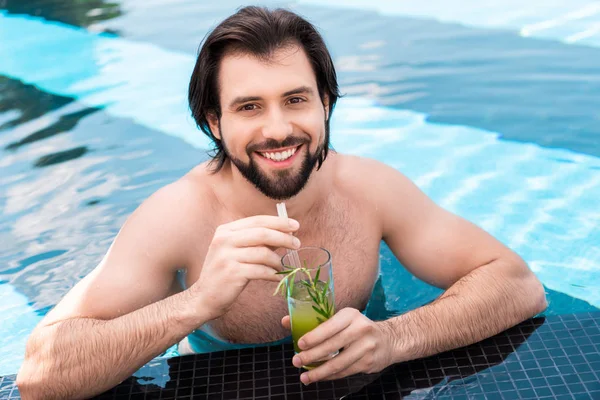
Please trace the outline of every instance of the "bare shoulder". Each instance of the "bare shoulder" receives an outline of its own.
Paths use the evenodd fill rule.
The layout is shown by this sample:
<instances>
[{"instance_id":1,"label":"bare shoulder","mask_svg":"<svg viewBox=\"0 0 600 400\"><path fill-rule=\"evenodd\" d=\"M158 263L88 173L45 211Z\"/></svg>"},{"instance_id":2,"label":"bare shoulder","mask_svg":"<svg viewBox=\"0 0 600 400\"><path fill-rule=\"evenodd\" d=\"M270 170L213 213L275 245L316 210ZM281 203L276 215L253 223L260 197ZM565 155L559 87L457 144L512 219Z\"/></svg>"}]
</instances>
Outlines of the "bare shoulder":
<instances>
[{"instance_id":1,"label":"bare shoulder","mask_svg":"<svg viewBox=\"0 0 600 400\"><path fill-rule=\"evenodd\" d=\"M178 265L187 264L187 258L192 256L188 250L194 247L193 243L202 236L205 230L210 230L212 219L214 203L214 194L211 188L212 178L203 164L196 167L176 181L165 186L158 190L143 202L132 214L128 219L119 234L127 236L120 241L129 244L144 237L146 247L163 250L169 254L162 254L170 261L168 265Z\"/></svg>"},{"instance_id":2,"label":"bare shoulder","mask_svg":"<svg viewBox=\"0 0 600 400\"><path fill-rule=\"evenodd\" d=\"M414 184L400 171L380 161L370 158L351 155L340 154L336 154L335 181L337 185L352 190L361 192L368 191L372 193L376 193L383 196L392 183L395 191L405 189L409 190Z\"/></svg>"},{"instance_id":3,"label":"bare shoulder","mask_svg":"<svg viewBox=\"0 0 600 400\"><path fill-rule=\"evenodd\" d=\"M207 170L204 164L196 167L177 180L161 188L151 196L144 202L143 206L153 208L153 211L176 217L184 216L187 218L193 218L200 215L204 217L207 215L205 207L211 205L211 200L214 196L211 183L214 179Z\"/></svg>"},{"instance_id":4,"label":"bare shoulder","mask_svg":"<svg viewBox=\"0 0 600 400\"><path fill-rule=\"evenodd\" d=\"M415 224L415 216L431 211L435 206L432 200L408 177L400 171L378 160L357 156L336 154L335 185L361 204L377 210L375 217L382 223L384 235L389 233L391 226L396 232L401 227L409 228Z\"/></svg>"}]
</instances>

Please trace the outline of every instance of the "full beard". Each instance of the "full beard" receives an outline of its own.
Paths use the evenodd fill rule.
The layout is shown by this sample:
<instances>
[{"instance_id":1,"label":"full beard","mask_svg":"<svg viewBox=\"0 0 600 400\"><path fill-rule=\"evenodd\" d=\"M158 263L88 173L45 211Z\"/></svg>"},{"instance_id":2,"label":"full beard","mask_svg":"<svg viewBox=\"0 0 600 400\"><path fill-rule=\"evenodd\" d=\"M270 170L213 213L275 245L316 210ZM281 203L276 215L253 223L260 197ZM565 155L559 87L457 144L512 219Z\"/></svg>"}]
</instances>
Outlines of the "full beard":
<instances>
[{"instance_id":1,"label":"full beard","mask_svg":"<svg viewBox=\"0 0 600 400\"><path fill-rule=\"evenodd\" d=\"M323 151L323 144L319 145L314 154L309 153L310 142L294 137L290 137L279 143L273 140L266 142L266 145L261 146L260 151L303 144L307 148L298 173L291 170L280 170L270 173L266 173L258 167L252 156L257 146L249 146L247 152L249 159L248 164L237 158L232 156L224 145L224 151L246 180L254 185L261 193L270 198L276 200L286 200L298 194L306 185L319 159L320 155Z\"/></svg>"}]
</instances>

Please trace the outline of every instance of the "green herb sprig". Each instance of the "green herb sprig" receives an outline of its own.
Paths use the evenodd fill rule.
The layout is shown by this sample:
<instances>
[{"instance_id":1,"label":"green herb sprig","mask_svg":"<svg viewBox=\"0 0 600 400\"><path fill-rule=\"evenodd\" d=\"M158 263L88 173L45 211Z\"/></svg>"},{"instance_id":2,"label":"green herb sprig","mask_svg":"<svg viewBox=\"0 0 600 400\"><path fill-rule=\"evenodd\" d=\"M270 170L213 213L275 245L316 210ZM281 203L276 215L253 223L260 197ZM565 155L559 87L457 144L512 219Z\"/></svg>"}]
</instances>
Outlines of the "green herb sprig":
<instances>
[{"instance_id":1,"label":"green herb sprig","mask_svg":"<svg viewBox=\"0 0 600 400\"><path fill-rule=\"evenodd\" d=\"M330 304L327 294L328 286L327 282L319 281L319 278L321 270L321 265L318 266L314 281L305 260L304 265L306 266L291 269L279 272L276 274L287 276L281 280L274 292L273 296L280 292L283 296L287 298L286 289L286 282L289 286L289 293L293 293L295 276L298 272L303 273L307 276L308 280L301 280L299 283L306 287L308 293L314 304L312 308L325 319L317 317L317 320L321 323L333 316L334 308L334 304ZM319 282L323 283L323 290L319 289L317 285Z\"/></svg>"}]
</instances>

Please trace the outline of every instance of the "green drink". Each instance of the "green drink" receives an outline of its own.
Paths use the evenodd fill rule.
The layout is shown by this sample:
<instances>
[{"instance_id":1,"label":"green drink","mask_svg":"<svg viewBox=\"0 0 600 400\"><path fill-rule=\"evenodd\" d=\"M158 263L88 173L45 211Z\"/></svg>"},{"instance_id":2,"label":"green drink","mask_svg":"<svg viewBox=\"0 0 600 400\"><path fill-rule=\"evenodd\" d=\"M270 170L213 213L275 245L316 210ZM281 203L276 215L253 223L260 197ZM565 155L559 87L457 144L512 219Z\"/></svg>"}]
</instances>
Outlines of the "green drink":
<instances>
[{"instance_id":1,"label":"green drink","mask_svg":"<svg viewBox=\"0 0 600 400\"><path fill-rule=\"evenodd\" d=\"M309 332L326 320L325 317L314 309L315 303L309 293L309 289L303 284L294 286L294 292L288 298L288 307L290 315L291 328L295 351L299 354L300 350L297 346L298 340L305 334ZM333 302L331 292L327 289L326 295L329 302ZM322 282L318 282L317 286L318 290L322 290L326 285ZM307 280L303 282L311 284Z\"/></svg>"},{"instance_id":2,"label":"green drink","mask_svg":"<svg viewBox=\"0 0 600 400\"><path fill-rule=\"evenodd\" d=\"M327 250L316 247L307 247L298 250L296 254L290 253L282 258L282 262L285 267L284 273L288 274L286 282L286 291L294 349L296 353L300 352L298 345L300 338L328 319L332 317L335 311L334 302L334 290L331 257ZM304 366L305 369L312 369L335 356L337 352L321 360L312 364ZM300 264L301 268L293 268L293 266Z\"/></svg>"}]
</instances>

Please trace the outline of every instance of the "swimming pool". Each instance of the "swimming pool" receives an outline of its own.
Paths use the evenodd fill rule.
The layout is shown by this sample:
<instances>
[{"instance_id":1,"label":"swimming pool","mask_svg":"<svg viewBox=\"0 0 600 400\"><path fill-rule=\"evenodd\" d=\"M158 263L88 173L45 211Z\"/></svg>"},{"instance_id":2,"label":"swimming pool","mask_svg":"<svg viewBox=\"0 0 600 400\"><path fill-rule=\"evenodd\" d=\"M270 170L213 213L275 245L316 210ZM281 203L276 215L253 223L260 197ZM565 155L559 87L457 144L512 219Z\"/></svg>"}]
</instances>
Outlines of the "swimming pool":
<instances>
[{"instance_id":1,"label":"swimming pool","mask_svg":"<svg viewBox=\"0 0 600 400\"><path fill-rule=\"evenodd\" d=\"M600 93L600 9L595 2L553 3L541 9L507 0L484 6L468 1L462 12L436 1L428 6L393 6L384 1L332 2L328 8L301 1L287 4L319 25L334 56L344 97L339 101L332 123L332 143L337 150L376 158L402 170L438 203L485 228L524 257L547 288L550 315L593 310L600 307L600 117L597 97ZM198 44L207 30L239 5L228 1L211 6L191 0L172 2L101 1L81 2L0 1L0 209L0 375L15 373L21 363L27 335L39 320L79 280L97 264L127 216L151 193L182 175L205 158L205 138L194 127L186 106L186 88ZM381 279L386 310L401 312L432 300L440 292L407 274L383 245L381 253ZM269 6L283 3L262 1Z\"/></svg>"}]
</instances>

